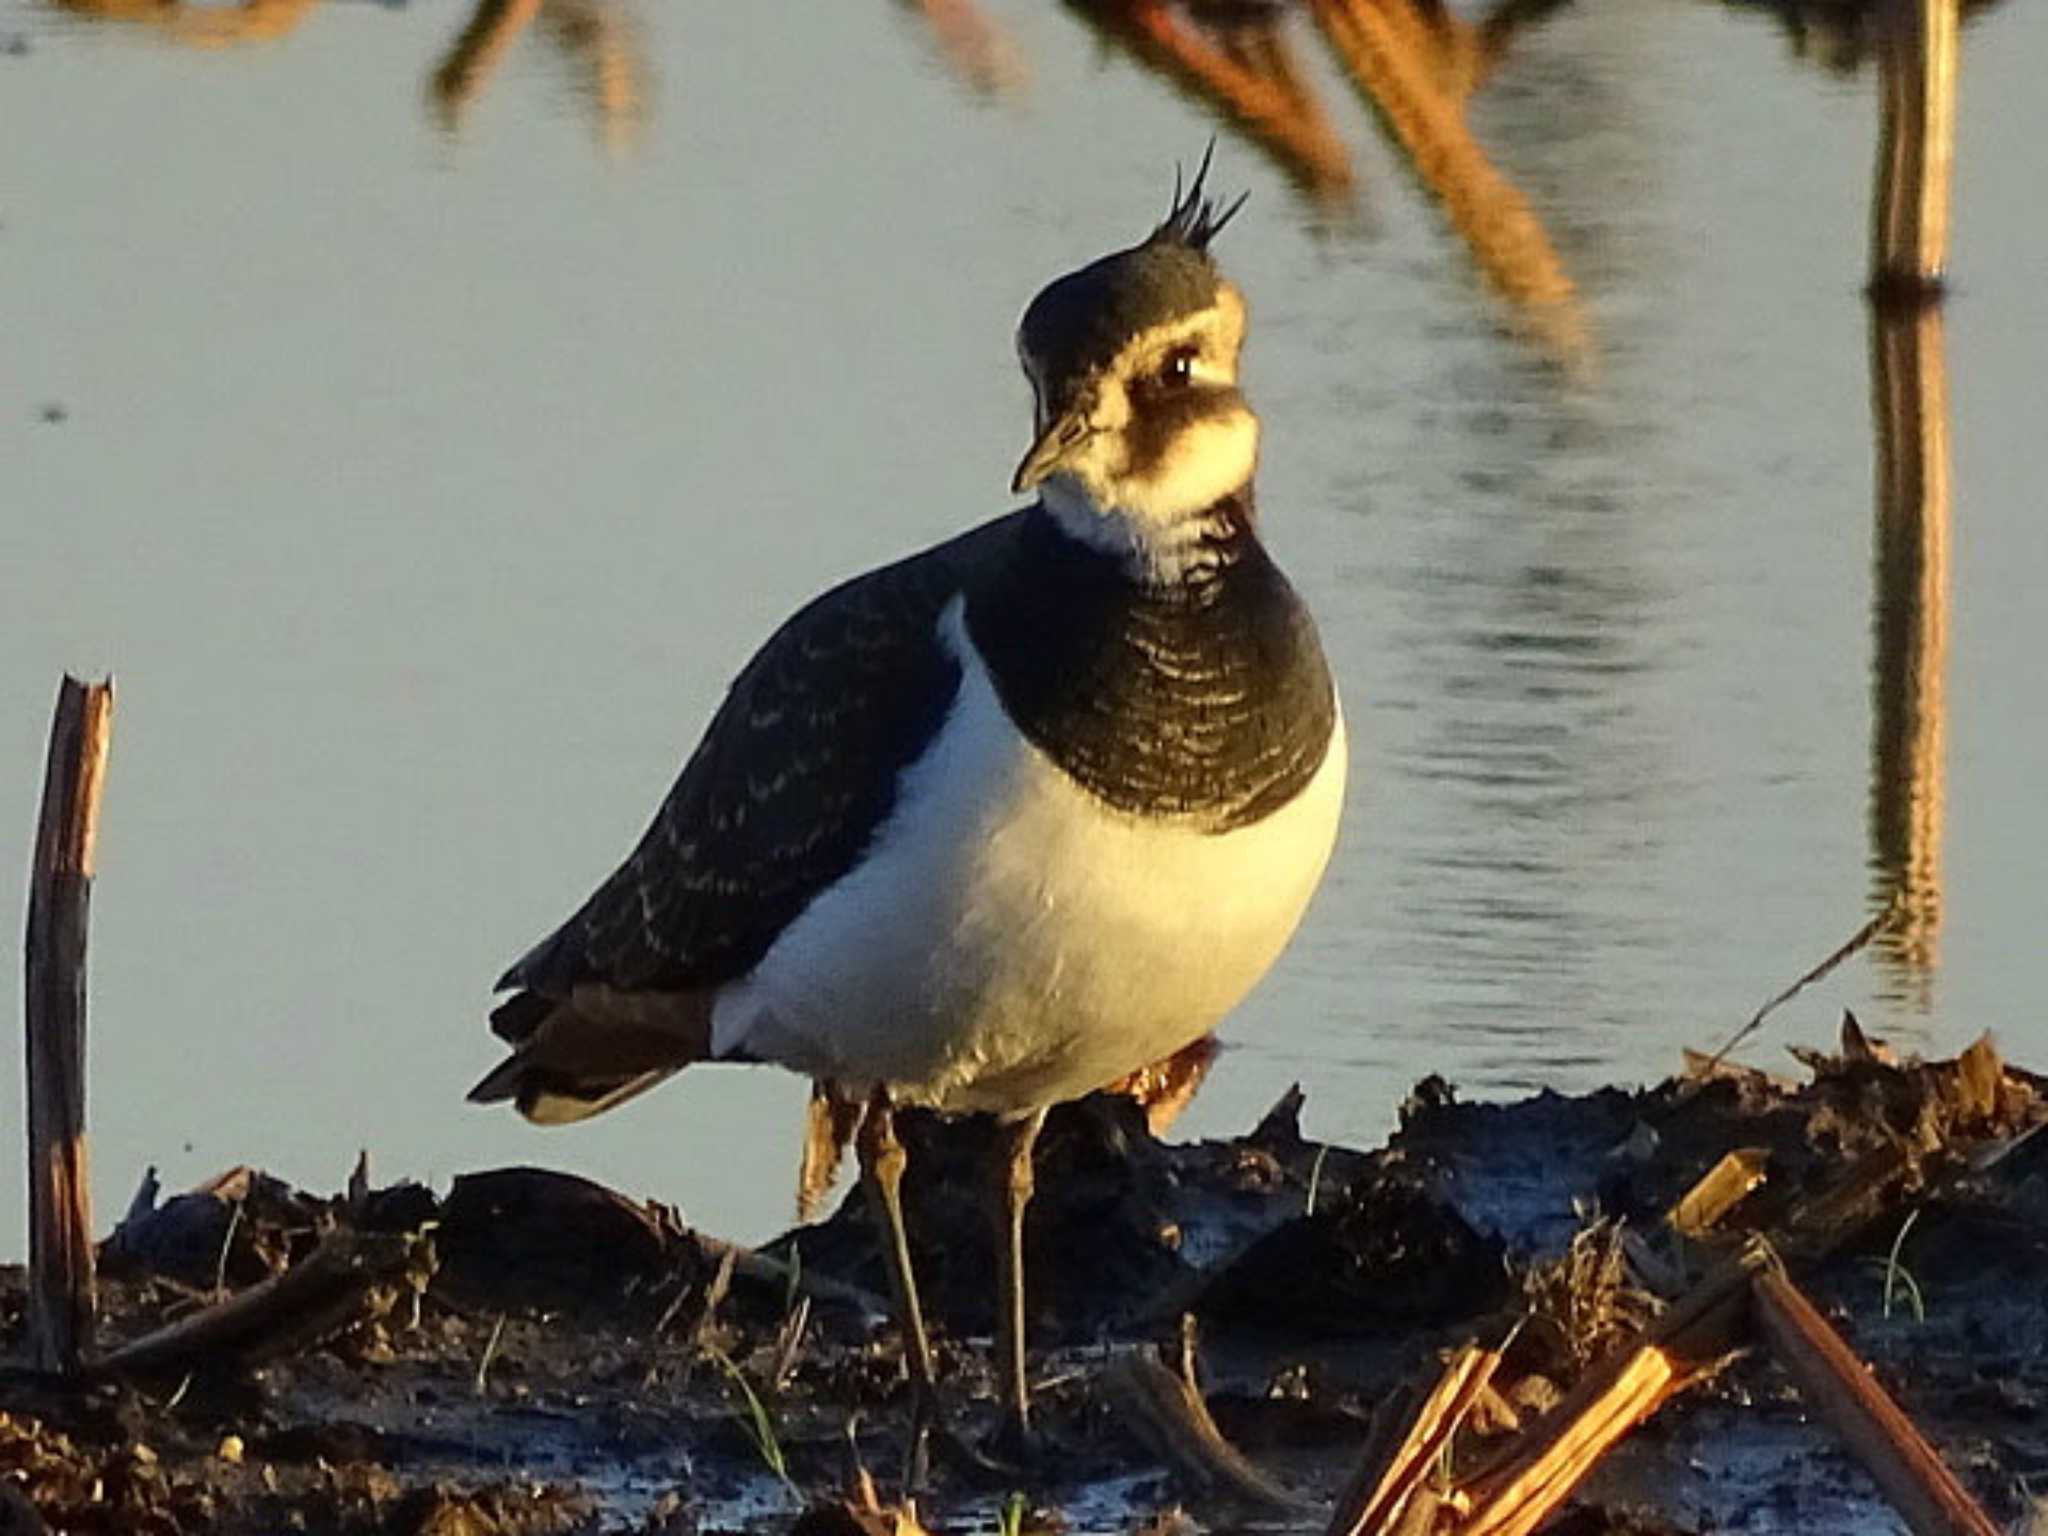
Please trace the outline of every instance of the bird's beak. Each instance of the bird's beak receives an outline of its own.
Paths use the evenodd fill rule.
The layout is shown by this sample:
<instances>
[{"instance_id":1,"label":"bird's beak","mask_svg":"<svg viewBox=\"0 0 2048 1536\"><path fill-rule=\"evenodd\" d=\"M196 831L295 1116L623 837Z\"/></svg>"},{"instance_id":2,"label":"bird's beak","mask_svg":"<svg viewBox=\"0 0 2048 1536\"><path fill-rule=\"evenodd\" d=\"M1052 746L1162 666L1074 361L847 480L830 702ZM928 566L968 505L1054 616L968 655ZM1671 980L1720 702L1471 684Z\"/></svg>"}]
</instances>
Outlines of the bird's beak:
<instances>
[{"instance_id":1,"label":"bird's beak","mask_svg":"<svg viewBox=\"0 0 2048 1536\"><path fill-rule=\"evenodd\" d=\"M1020 494L1030 491L1062 467L1092 432L1089 416L1089 402L1083 402L1058 416L1039 436L1018 466L1012 481L1013 492Z\"/></svg>"}]
</instances>

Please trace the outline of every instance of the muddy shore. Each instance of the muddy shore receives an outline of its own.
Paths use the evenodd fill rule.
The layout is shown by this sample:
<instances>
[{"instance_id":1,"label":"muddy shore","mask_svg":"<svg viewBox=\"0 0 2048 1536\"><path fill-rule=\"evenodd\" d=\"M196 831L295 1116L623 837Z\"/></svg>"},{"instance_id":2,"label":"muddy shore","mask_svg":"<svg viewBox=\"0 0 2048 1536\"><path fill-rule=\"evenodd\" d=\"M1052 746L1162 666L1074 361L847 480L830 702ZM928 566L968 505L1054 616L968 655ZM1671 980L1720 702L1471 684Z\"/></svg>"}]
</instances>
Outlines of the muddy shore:
<instances>
[{"instance_id":1,"label":"muddy shore","mask_svg":"<svg viewBox=\"0 0 2048 1536\"><path fill-rule=\"evenodd\" d=\"M1551 1410L1590 1367L1654 1320L1669 1297L1750 1233L1780 1234L1779 1258L1995 1520L2015 1522L2048 1477L2048 1142L2048 1083L1983 1051L1948 1063L1896 1062L1852 1033L1784 1078L1698 1061L1656 1088L1473 1106L1435 1078L1418 1085L1386 1146L1366 1151L1304 1140L1293 1097L1233 1141L1161 1142L1131 1099L1104 1095L1058 1111L1044 1138L1030 1232L1033 1361L1045 1447L1036 1465L989 1473L938 1457L917 1507L927 1528L1325 1528L1382 1406L1468 1340L1501 1346L1500 1419L1468 1424L1455 1450L1467 1460ZM142 1199L101 1247L100 1318L87 1385L8 1368L0 1377L0 1532L657 1532L837 1527L896 1533L908 1400L881 1260L857 1189L828 1217L748 1254L684 1227L671 1210L540 1169L466 1175L441 1194L410 1183L314 1197L244 1168L188 1195ZM1768 1351L1751 1346L1603 1458L1548 1530L1853 1532L1897 1527L1883 1496ZM989 1243L979 1153L986 1127L911 1117L907 1203L950 1405L969 1440L993 1426ZM1268 1498L1207 1474L1131 1392L1135 1361L1189 1374L1214 1425L1270 1485ZM0 1270L0 1347L21 1358L25 1279ZM1732 1153L1745 1175L1704 1224L1684 1201ZM1845 1172L1874 1162L1899 1170L1837 1212ZM277 1315L219 1323L221 1299L240 1295L253 1314L296 1274ZM881 1500L865 1513L842 1503L862 1467ZM133 1343L182 1318L199 1339Z\"/></svg>"}]
</instances>

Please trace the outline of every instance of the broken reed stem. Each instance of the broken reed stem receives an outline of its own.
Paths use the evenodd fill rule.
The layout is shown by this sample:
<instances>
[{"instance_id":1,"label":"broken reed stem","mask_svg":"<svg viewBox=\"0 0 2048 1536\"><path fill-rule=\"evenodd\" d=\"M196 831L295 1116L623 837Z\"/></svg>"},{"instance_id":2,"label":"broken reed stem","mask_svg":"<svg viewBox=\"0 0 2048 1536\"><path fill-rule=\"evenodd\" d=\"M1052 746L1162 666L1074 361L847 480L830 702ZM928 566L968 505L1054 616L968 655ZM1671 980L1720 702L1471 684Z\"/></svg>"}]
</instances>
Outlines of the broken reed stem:
<instances>
[{"instance_id":1,"label":"broken reed stem","mask_svg":"<svg viewBox=\"0 0 2048 1536\"><path fill-rule=\"evenodd\" d=\"M1896 893L1884 909L1867 921L1838 948L1764 1003L1743 1026L1707 1059L1705 1066L1708 1072L1719 1065L1733 1050L1759 1029L1771 1012L1829 974L1864 948L1903 912L1903 904Z\"/></svg>"},{"instance_id":2,"label":"broken reed stem","mask_svg":"<svg viewBox=\"0 0 2048 1536\"><path fill-rule=\"evenodd\" d=\"M419 1244L413 1235L337 1231L324 1237L312 1253L291 1268L218 1303L129 1342L93 1363L93 1378L171 1375L204 1364L247 1364L313 1343L354 1322L363 1313L373 1288L398 1279L417 1262Z\"/></svg>"},{"instance_id":3,"label":"broken reed stem","mask_svg":"<svg viewBox=\"0 0 2048 1536\"><path fill-rule=\"evenodd\" d=\"M1767 1148L1747 1147L1730 1150L1677 1201L1666 1214L1666 1223L1684 1239L1704 1240L1725 1214L1765 1181L1769 1155Z\"/></svg>"},{"instance_id":4,"label":"broken reed stem","mask_svg":"<svg viewBox=\"0 0 2048 1536\"><path fill-rule=\"evenodd\" d=\"M1713 1375L1729 1357L1752 1276L1768 1261L1768 1249L1754 1243L1722 1263L1674 1305L1631 1346L1614 1352L1547 1414L1477 1472L1459 1479L1450 1499L1465 1511L1457 1526L1460 1536L1524 1536L1557 1509L1600 1457L1677 1393Z\"/></svg>"},{"instance_id":5,"label":"broken reed stem","mask_svg":"<svg viewBox=\"0 0 2048 1536\"><path fill-rule=\"evenodd\" d=\"M1254 1506L1297 1513L1306 1508L1303 1501L1268 1477L1221 1434L1199 1393L1180 1376L1167 1368L1151 1350L1139 1348L1124 1352L1105 1373L1104 1383L1125 1413L1129 1425L1169 1463L1200 1486L1216 1489Z\"/></svg>"},{"instance_id":6,"label":"broken reed stem","mask_svg":"<svg viewBox=\"0 0 2048 1536\"><path fill-rule=\"evenodd\" d=\"M1430 1489L1424 1486L1456 1431L1487 1388L1502 1359L1501 1350L1485 1350L1469 1343L1450 1359L1433 1390L1415 1411L1407 1435L1398 1444L1375 1450L1382 1442L1377 1425L1358 1481L1340 1499L1326 1536L1367 1536L1371 1533L1398 1531L1408 1522L1412 1507L1434 1507Z\"/></svg>"},{"instance_id":7,"label":"broken reed stem","mask_svg":"<svg viewBox=\"0 0 2048 1536\"><path fill-rule=\"evenodd\" d=\"M1999 1530L1853 1352L1795 1285L1777 1271L1764 1271L1751 1284L1756 1325L1796 1381L1803 1399L1832 1425L1917 1536L1996 1536Z\"/></svg>"},{"instance_id":8,"label":"broken reed stem","mask_svg":"<svg viewBox=\"0 0 2048 1536\"><path fill-rule=\"evenodd\" d=\"M1602 1392L1549 1443L1542 1455L1523 1466L1516 1476L1502 1484L1459 1525L1460 1536L1525 1536L1557 1509L1596 1462L1635 1427L1653 1415L1661 1405L1695 1378L1696 1372L1666 1350L1645 1344L1629 1353Z\"/></svg>"},{"instance_id":9,"label":"broken reed stem","mask_svg":"<svg viewBox=\"0 0 2048 1536\"><path fill-rule=\"evenodd\" d=\"M77 1373L95 1321L95 1283L85 1106L87 936L99 806L106 764L113 702L112 681L87 684L67 674L60 685L52 720L29 894L25 951L25 1029L29 1219L28 1355L35 1368L71 1375Z\"/></svg>"},{"instance_id":10,"label":"broken reed stem","mask_svg":"<svg viewBox=\"0 0 2048 1536\"><path fill-rule=\"evenodd\" d=\"M1880 302L1921 302L1940 293L1946 264L1959 48L1960 0L1890 0L1879 26L1880 133L1873 201L1871 294Z\"/></svg>"},{"instance_id":11,"label":"broken reed stem","mask_svg":"<svg viewBox=\"0 0 2048 1536\"><path fill-rule=\"evenodd\" d=\"M707 1252L723 1260L730 1254L735 1277L786 1289L792 1287L824 1304L843 1306L867 1318L886 1318L893 1315L888 1300L862 1287L752 1249L700 1232L695 1235Z\"/></svg>"},{"instance_id":12,"label":"broken reed stem","mask_svg":"<svg viewBox=\"0 0 2048 1536\"><path fill-rule=\"evenodd\" d=\"M1378 1505L1393 1468L1416 1433L1407 1427L1418 1422L1421 1416L1416 1406L1417 1391L1410 1383L1397 1385L1373 1411L1359 1461L1335 1499L1324 1536L1357 1536L1365 1527L1365 1517L1371 1507ZM1431 1399L1444 1390L1441 1377ZM1446 1377L1456 1364L1446 1367Z\"/></svg>"}]
</instances>

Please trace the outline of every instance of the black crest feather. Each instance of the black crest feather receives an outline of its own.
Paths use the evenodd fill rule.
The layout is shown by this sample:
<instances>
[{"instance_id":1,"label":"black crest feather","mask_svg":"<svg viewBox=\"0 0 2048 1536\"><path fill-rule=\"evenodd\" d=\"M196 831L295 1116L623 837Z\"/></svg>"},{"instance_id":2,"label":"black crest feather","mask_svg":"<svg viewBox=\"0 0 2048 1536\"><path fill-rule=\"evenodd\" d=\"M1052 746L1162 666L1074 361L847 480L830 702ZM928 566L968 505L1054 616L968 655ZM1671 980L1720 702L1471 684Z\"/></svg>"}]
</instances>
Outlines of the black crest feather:
<instances>
[{"instance_id":1,"label":"black crest feather","mask_svg":"<svg viewBox=\"0 0 2048 1536\"><path fill-rule=\"evenodd\" d=\"M1146 244L1176 243L1198 252L1206 252L1209 245L1244 205L1250 193L1241 194L1226 206L1205 195L1205 184L1213 159L1215 140L1211 137L1194 177L1184 190L1182 173L1177 166L1174 198L1167 217L1150 235Z\"/></svg>"}]
</instances>

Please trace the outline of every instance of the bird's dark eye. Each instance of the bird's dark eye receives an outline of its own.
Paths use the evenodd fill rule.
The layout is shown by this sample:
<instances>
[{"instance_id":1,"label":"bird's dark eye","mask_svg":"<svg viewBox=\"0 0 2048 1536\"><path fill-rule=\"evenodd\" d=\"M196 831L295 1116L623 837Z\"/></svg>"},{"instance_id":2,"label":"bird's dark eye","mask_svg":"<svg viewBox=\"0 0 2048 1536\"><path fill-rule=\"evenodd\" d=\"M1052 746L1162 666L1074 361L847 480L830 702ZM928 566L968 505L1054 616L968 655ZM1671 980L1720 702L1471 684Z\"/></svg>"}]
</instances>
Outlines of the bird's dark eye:
<instances>
[{"instance_id":1,"label":"bird's dark eye","mask_svg":"<svg viewBox=\"0 0 2048 1536\"><path fill-rule=\"evenodd\" d=\"M1158 377L1162 383L1174 386L1184 386L1192 382L1194 364L1199 352L1193 347L1179 347L1168 354L1159 371Z\"/></svg>"}]
</instances>

